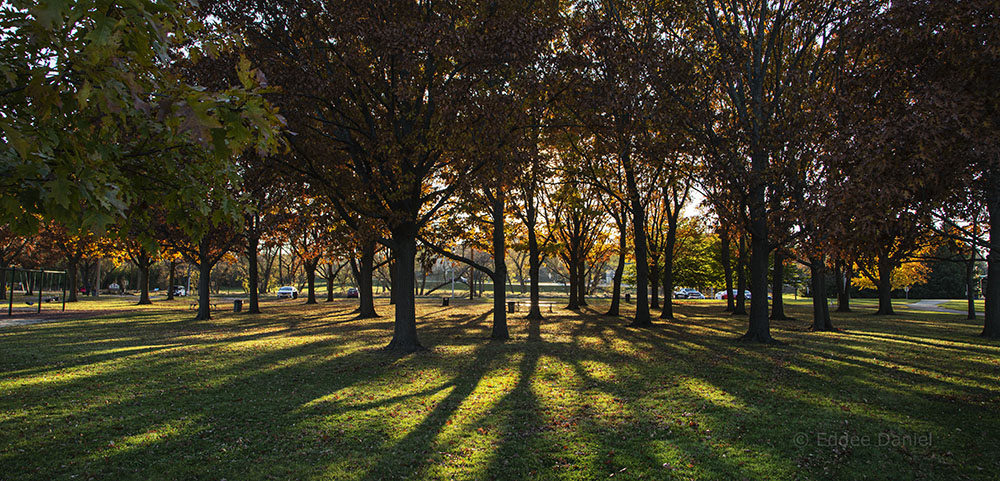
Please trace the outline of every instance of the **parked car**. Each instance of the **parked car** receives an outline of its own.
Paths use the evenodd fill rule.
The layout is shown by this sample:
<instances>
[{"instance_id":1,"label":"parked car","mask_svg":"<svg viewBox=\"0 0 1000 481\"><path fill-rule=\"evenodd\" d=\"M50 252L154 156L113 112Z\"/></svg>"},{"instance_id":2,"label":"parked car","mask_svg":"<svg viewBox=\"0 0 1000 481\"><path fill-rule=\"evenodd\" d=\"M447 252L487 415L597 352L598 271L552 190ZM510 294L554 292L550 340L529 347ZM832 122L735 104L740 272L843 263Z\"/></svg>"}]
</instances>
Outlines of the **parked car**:
<instances>
[{"instance_id":1,"label":"parked car","mask_svg":"<svg viewBox=\"0 0 1000 481\"><path fill-rule=\"evenodd\" d=\"M291 286L285 286L279 288L277 292L278 299L288 298L293 299L297 299L298 295L298 291L295 287Z\"/></svg>"},{"instance_id":2,"label":"parked car","mask_svg":"<svg viewBox=\"0 0 1000 481\"><path fill-rule=\"evenodd\" d=\"M185 286L174 286L173 289L173 295L176 296L186 296L187 292Z\"/></svg>"},{"instance_id":3,"label":"parked car","mask_svg":"<svg viewBox=\"0 0 1000 481\"><path fill-rule=\"evenodd\" d=\"M723 299L721 300L727 299L727 290L722 290L715 295L715 299ZM744 290L744 299L751 299L751 294L749 290ZM738 291L734 290L734 299L738 295Z\"/></svg>"},{"instance_id":4,"label":"parked car","mask_svg":"<svg viewBox=\"0 0 1000 481\"><path fill-rule=\"evenodd\" d=\"M352 287L347 290L347 292L346 296L349 298L358 298L359 296L359 292L357 288Z\"/></svg>"},{"instance_id":5,"label":"parked car","mask_svg":"<svg viewBox=\"0 0 1000 481\"><path fill-rule=\"evenodd\" d=\"M686 298L687 299L706 299L706 296L700 292L696 291L695 292L689 293L688 294Z\"/></svg>"},{"instance_id":6,"label":"parked car","mask_svg":"<svg viewBox=\"0 0 1000 481\"><path fill-rule=\"evenodd\" d=\"M699 292L695 289L691 288L683 288L674 293L674 297L679 299L700 298L698 297L691 297L694 295L701 295L700 299L705 297Z\"/></svg>"}]
</instances>

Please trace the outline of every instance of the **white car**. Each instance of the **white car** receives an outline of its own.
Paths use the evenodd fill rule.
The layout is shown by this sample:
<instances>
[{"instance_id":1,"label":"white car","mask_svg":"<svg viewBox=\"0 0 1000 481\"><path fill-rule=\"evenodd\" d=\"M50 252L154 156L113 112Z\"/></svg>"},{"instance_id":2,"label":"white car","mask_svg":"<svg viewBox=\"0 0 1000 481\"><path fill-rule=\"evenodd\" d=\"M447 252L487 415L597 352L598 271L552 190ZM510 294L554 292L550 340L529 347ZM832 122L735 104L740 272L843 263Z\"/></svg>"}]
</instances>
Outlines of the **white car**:
<instances>
[{"instance_id":1,"label":"white car","mask_svg":"<svg viewBox=\"0 0 1000 481\"><path fill-rule=\"evenodd\" d=\"M285 286L279 288L277 292L277 297L280 299L286 298L295 299L298 297L298 291L295 287L291 286Z\"/></svg>"},{"instance_id":2,"label":"white car","mask_svg":"<svg viewBox=\"0 0 1000 481\"><path fill-rule=\"evenodd\" d=\"M697 292L689 293L688 294L686 298L687 299L706 299L706 296L700 292L695 291Z\"/></svg>"},{"instance_id":3,"label":"white car","mask_svg":"<svg viewBox=\"0 0 1000 481\"><path fill-rule=\"evenodd\" d=\"M726 299L727 294L727 290L723 290L715 294L715 299ZM744 298L749 300L751 297L750 291L744 289ZM738 290L733 289L734 298L738 297Z\"/></svg>"}]
</instances>

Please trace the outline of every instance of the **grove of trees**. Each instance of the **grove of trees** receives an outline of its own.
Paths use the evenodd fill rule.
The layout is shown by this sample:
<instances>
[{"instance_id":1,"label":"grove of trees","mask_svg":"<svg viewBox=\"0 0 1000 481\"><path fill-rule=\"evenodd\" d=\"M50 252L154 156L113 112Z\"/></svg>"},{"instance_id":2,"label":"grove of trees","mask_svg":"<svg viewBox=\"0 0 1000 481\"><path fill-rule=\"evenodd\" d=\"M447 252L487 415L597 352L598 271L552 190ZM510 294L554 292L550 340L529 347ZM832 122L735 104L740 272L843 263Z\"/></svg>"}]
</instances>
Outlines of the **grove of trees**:
<instances>
[{"instance_id":1,"label":"grove of trees","mask_svg":"<svg viewBox=\"0 0 1000 481\"><path fill-rule=\"evenodd\" d=\"M626 292L636 307L628 325L642 329L673 320L672 293L681 286L725 288L728 310L747 317L745 342L776 343L769 322L786 317L781 294L786 284L807 285L814 298L812 329L833 330L826 293L838 297L838 310L849 310L852 287L872 288L879 296L878 314L892 314L892 291L928 281L928 262L954 262L962 273L972 316L977 264L986 262L984 337L1000 338L1000 281L1000 228L991 221L1000 218L1000 4L986 0L741 0L418 1L204 0L196 2L12 1L0 6L0 267L64 266L74 302L80 286L101 285L111 269L130 264L138 272L139 303L150 303L150 281L161 264L169 292L179 281L178 265L197 270L198 320L211 318L212 277L230 265L249 293L249 314L260 313L259 294L281 284L301 283L306 303L319 303L317 273L332 300L334 283L357 286L359 318L375 317L376 284L389 288L395 316L390 350L420 350L415 297L444 287L427 285L427 274L444 266L474 293L488 280L492 286L492 339L508 340L506 300L515 283L528 288L529 318L541 319L541 269L568 284L568 309L582 309L600 285L610 285L608 316L619 316Z\"/></svg>"}]
</instances>

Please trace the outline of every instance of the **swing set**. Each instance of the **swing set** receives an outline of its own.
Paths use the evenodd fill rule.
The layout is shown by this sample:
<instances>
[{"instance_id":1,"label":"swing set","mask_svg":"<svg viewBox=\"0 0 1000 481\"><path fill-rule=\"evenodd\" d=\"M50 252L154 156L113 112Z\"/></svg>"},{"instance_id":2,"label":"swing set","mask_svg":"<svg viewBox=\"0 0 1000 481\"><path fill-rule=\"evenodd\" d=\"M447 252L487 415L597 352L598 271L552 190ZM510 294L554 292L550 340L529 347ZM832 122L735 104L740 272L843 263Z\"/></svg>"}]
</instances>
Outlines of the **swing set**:
<instances>
[{"instance_id":1,"label":"swing set","mask_svg":"<svg viewBox=\"0 0 1000 481\"><path fill-rule=\"evenodd\" d=\"M0 268L0 279L7 282L0 283L0 288L6 287L8 302L8 315L12 317L14 310L15 287L22 295L22 301L29 306L36 305L36 312L40 313L43 303L61 302L61 310L65 312L65 307L67 284L67 271L12 268Z\"/></svg>"}]
</instances>

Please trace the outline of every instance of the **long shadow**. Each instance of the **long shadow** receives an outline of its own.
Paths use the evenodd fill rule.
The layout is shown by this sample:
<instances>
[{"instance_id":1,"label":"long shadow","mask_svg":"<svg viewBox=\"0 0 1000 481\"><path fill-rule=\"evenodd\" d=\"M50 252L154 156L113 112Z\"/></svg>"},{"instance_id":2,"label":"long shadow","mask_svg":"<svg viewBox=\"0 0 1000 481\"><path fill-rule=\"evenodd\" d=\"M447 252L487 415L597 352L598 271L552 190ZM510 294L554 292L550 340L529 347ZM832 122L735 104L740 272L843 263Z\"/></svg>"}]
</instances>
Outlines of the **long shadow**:
<instances>
[{"instance_id":1,"label":"long shadow","mask_svg":"<svg viewBox=\"0 0 1000 481\"><path fill-rule=\"evenodd\" d=\"M497 345L487 344L478 348L473 355L469 367L452 381L453 388L418 425L411 429L403 438L389 446L384 446L382 450L395 452L382 455L373 467L364 474L360 479L392 479L398 477L400 473L407 473L409 477L420 477L428 465L425 457L421 455L433 441L466 398L474 392L480 381L494 366L495 361L505 353Z\"/></svg>"},{"instance_id":2,"label":"long shadow","mask_svg":"<svg viewBox=\"0 0 1000 481\"><path fill-rule=\"evenodd\" d=\"M977 435L956 434L953 428L993 430L998 424L990 415L970 424L970 412L992 412L988 378L970 380L977 386L957 387L912 373L899 377L866 362L839 364L819 360L870 354L857 338L834 341L805 333L786 333L797 340L789 349L749 349L729 343L731 322L699 318L699 308L656 330L631 330L613 321L560 315L545 323L527 322L527 343L491 344L469 335L489 313L425 324L420 335L433 347L476 346L451 358L436 351L397 359L376 351L391 323L379 322L360 330L333 314L302 319L290 329L291 314L257 326L269 332L241 333L239 323L228 317L178 330L176 322L147 320L60 331L39 331L17 342L17 364L29 369L46 369L48 352L66 358L82 355L80 366L126 358L122 365L86 377L13 388L0 402L5 418L0 424L0 462L14 478L50 479L78 475L82 478L307 478L329 466L353 467L342 462L344 449L350 447L363 458L358 471L338 473L363 478L431 477L427 453L463 404L492 370L512 365L508 358L520 352L517 383L486 415L500 421L494 431L497 445L483 472L463 472L460 476L489 478L576 477L674 476L654 463L670 460L712 461L683 472L683 476L717 479L759 478L767 474L738 463L761 457L786 470L772 476L827 477L845 479L869 465L884 465L933 478L950 478L959 464L978 461L959 448ZM912 417L911 425L949 434L935 450L956 452L954 464L938 464L924 451L883 453L857 450L845 457L813 447L795 448L790 440L795 431L845 429L866 434L899 428L899 422L884 411ZM570 407L580 425L553 430L541 412L547 405L532 387L543 356L571 366L575 378L546 377L572 393L611 397L613 421L597 420L595 408ZM443 394L443 398L397 441L386 411L396 406ZM588 361L602 362L615 377L593 378L583 366ZM930 391L974 396L969 399L931 399L911 386L926 386ZM562 444L586 445L588 454L574 458L561 448ZM911 348L909 362L921 368L932 361ZM922 349L955 351L953 346L916 344ZM295 344L278 348L268 342L290 338ZM171 434L149 434L171 424L178 426ZM60 337L64 346L45 345L50 336ZM726 393L716 399L693 388ZM996 448L987 442L979 453L990 455ZM185 343L182 349L163 347L173 342ZM100 354L94 348L122 350ZM389 389L390 396L368 398ZM786 414L812 413L791 419ZM810 372L824 374L818 382ZM66 461L45 464L40 459ZM731 447L714 447L721 440Z\"/></svg>"}]
</instances>

